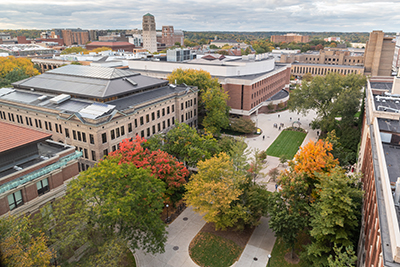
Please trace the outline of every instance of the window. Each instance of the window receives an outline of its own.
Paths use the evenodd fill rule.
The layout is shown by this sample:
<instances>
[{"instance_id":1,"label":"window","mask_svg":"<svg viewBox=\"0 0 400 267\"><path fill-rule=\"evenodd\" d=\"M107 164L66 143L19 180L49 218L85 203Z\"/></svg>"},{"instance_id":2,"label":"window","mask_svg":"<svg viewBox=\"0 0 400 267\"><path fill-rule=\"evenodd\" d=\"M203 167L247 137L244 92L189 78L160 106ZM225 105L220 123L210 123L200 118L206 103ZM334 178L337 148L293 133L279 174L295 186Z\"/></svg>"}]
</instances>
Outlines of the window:
<instances>
[{"instance_id":1,"label":"window","mask_svg":"<svg viewBox=\"0 0 400 267\"><path fill-rule=\"evenodd\" d=\"M184 108L184 104L182 103L181 103L181 110L185 109Z\"/></svg>"},{"instance_id":2,"label":"window","mask_svg":"<svg viewBox=\"0 0 400 267\"><path fill-rule=\"evenodd\" d=\"M158 109L157 114L157 118L160 118L160 111Z\"/></svg>"},{"instance_id":3,"label":"window","mask_svg":"<svg viewBox=\"0 0 400 267\"><path fill-rule=\"evenodd\" d=\"M112 147L112 151L116 151L116 146L114 144Z\"/></svg>"},{"instance_id":4,"label":"window","mask_svg":"<svg viewBox=\"0 0 400 267\"><path fill-rule=\"evenodd\" d=\"M152 134L155 134L156 130L156 128L154 124L152 127Z\"/></svg>"},{"instance_id":5,"label":"window","mask_svg":"<svg viewBox=\"0 0 400 267\"><path fill-rule=\"evenodd\" d=\"M51 130L52 132L52 127L51 122L48 122L50 132Z\"/></svg>"},{"instance_id":6,"label":"window","mask_svg":"<svg viewBox=\"0 0 400 267\"><path fill-rule=\"evenodd\" d=\"M137 123L137 119L134 120L135 126L136 129L138 127Z\"/></svg>"},{"instance_id":7,"label":"window","mask_svg":"<svg viewBox=\"0 0 400 267\"><path fill-rule=\"evenodd\" d=\"M163 129L167 128L165 126L165 121L163 121L162 125L163 123Z\"/></svg>"},{"instance_id":8,"label":"window","mask_svg":"<svg viewBox=\"0 0 400 267\"><path fill-rule=\"evenodd\" d=\"M174 105L172 105L171 108L172 108L172 112L174 112Z\"/></svg>"},{"instance_id":9,"label":"window","mask_svg":"<svg viewBox=\"0 0 400 267\"><path fill-rule=\"evenodd\" d=\"M48 130L48 124L46 120L45 123L45 129Z\"/></svg>"},{"instance_id":10,"label":"window","mask_svg":"<svg viewBox=\"0 0 400 267\"><path fill-rule=\"evenodd\" d=\"M73 139L76 140L77 139L76 135L76 131L74 129L73 132Z\"/></svg>"},{"instance_id":11,"label":"window","mask_svg":"<svg viewBox=\"0 0 400 267\"><path fill-rule=\"evenodd\" d=\"M147 137L150 136L150 128L147 128Z\"/></svg>"},{"instance_id":12,"label":"window","mask_svg":"<svg viewBox=\"0 0 400 267\"><path fill-rule=\"evenodd\" d=\"M159 126L157 128L159 133L159 131L161 131L160 123L159 122L157 126Z\"/></svg>"},{"instance_id":13,"label":"window","mask_svg":"<svg viewBox=\"0 0 400 267\"><path fill-rule=\"evenodd\" d=\"M69 136L70 138L69 131L66 127L65 129L65 134L66 138L69 138Z\"/></svg>"},{"instance_id":14,"label":"window","mask_svg":"<svg viewBox=\"0 0 400 267\"><path fill-rule=\"evenodd\" d=\"M42 128L41 120L38 120L39 124L39 128L43 129ZM13 121L14 121L14 120L13 119Z\"/></svg>"},{"instance_id":15,"label":"window","mask_svg":"<svg viewBox=\"0 0 400 267\"><path fill-rule=\"evenodd\" d=\"M115 138L115 130L111 130L111 140L114 140Z\"/></svg>"},{"instance_id":16,"label":"window","mask_svg":"<svg viewBox=\"0 0 400 267\"><path fill-rule=\"evenodd\" d=\"M146 116L146 123L149 123L150 119L150 117L148 113Z\"/></svg>"},{"instance_id":17,"label":"window","mask_svg":"<svg viewBox=\"0 0 400 267\"><path fill-rule=\"evenodd\" d=\"M92 150L91 153L93 162L94 161L96 161L96 155L95 151Z\"/></svg>"},{"instance_id":18,"label":"window","mask_svg":"<svg viewBox=\"0 0 400 267\"><path fill-rule=\"evenodd\" d=\"M165 116L165 108L163 108L162 111L162 116Z\"/></svg>"},{"instance_id":19,"label":"window","mask_svg":"<svg viewBox=\"0 0 400 267\"><path fill-rule=\"evenodd\" d=\"M194 111L194 116L196 116L196 108Z\"/></svg>"},{"instance_id":20,"label":"window","mask_svg":"<svg viewBox=\"0 0 400 267\"><path fill-rule=\"evenodd\" d=\"M172 117L172 125L176 124L175 123L175 119L176 118Z\"/></svg>"},{"instance_id":21,"label":"window","mask_svg":"<svg viewBox=\"0 0 400 267\"><path fill-rule=\"evenodd\" d=\"M90 143L93 144L94 144L94 138L93 134L89 134Z\"/></svg>"},{"instance_id":22,"label":"window","mask_svg":"<svg viewBox=\"0 0 400 267\"><path fill-rule=\"evenodd\" d=\"M142 130L141 133L141 137L144 138L144 130Z\"/></svg>"},{"instance_id":23,"label":"window","mask_svg":"<svg viewBox=\"0 0 400 267\"><path fill-rule=\"evenodd\" d=\"M143 125L144 124L144 120L143 117L144 116L140 117L140 125Z\"/></svg>"},{"instance_id":24,"label":"window","mask_svg":"<svg viewBox=\"0 0 400 267\"><path fill-rule=\"evenodd\" d=\"M121 136L124 135L125 135L125 133L124 126L121 126Z\"/></svg>"},{"instance_id":25,"label":"window","mask_svg":"<svg viewBox=\"0 0 400 267\"><path fill-rule=\"evenodd\" d=\"M184 115L182 113L181 118L181 122L185 121L184 120Z\"/></svg>"},{"instance_id":26,"label":"window","mask_svg":"<svg viewBox=\"0 0 400 267\"><path fill-rule=\"evenodd\" d=\"M196 105L197 98L194 98L194 105Z\"/></svg>"},{"instance_id":27,"label":"window","mask_svg":"<svg viewBox=\"0 0 400 267\"><path fill-rule=\"evenodd\" d=\"M167 110L167 114L170 114L170 107L168 105Z\"/></svg>"},{"instance_id":28,"label":"window","mask_svg":"<svg viewBox=\"0 0 400 267\"><path fill-rule=\"evenodd\" d=\"M120 129L118 128L116 128L116 136L117 138L120 137Z\"/></svg>"},{"instance_id":29,"label":"window","mask_svg":"<svg viewBox=\"0 0 400 267\"><path fill-rule=\"evenodd\" d=\"M108 155L108 149L104 149L106 150L103 150L103 155L106 156Z\"/></svg>"},{"instance_id":30,"label":"window","mask_svg":"<svg viewBox=\"0 0 400 267\"><path fill-rule=\"evenodd\" d=\"M185 108L189 107L188 106L187 104L188 104L187 100L185 103Z\"/></svg>"},{"instance_id":31,"label":"window","mask_svg":"<svg viewBox=\"0 0 400 267\"><path fill-rule=\"evenodd\" d=\"M82 134L82 140L83 142L87 142L86 137L86 135L83 131Z\"/></svg>"},{"instance_id":32,"label":"window","mask_svg":"<svg viewBox=\"0 0 400 267\"><path fill-rule=\"evenodd\" d=\"M19 191L18 191L7 196L8 199L10 211L13 210L18 207L24 204L23 203L23 202L21 190Z\"/></svg>"},{"instance_id":33,"label":"window","mask_svg":"<svg viewBox=\"0 0 400 267\"><path fill-rule=\"evenodd\" d=\"M155 120L155 113L153 111L151 115L152 116L152 120Z\"/></svg>"},{"instance_id":34,"label":"window","mask_svg":"<svg viewBox=\"0 0 400 267\"><path fill-rule=\"evenodd\" d=\"M102 143L106 143L107 142L107 138L106 133L103 133L102 136Z\"/></svg>"},{"instance_id":35,"label":"window","mask_svg":"<svg viewBox=\"0 0 400 267\"><path fill-rule=\"evenodd\" d=\"M55 125L55 130L58 134L59 131L58 128L58 124L56 122Z\"/></svg>"},{"instance_id":36,"label":"window","mask_svg":"<svg viewBox=\"0 0 400 267\"><path fill-rule=\"evenodd\" d=\"M79 131L77 131L77 136L79 141L81 141L82 140L81 136L81 132Z\"/></svg>"},{"instance_id":37,"label":"window","mask_svg":"<svg viewBox=\"0 0 400 267\"><path fill-rule=\"evenodd\" d=\"M128 126L128 133L132 132L132 123L129 123Z\"/></svg>"},{"instance_id":38,"label":"window","mask_svg":"<svg viewBox=\"0 0 400 267\"><path fill-rule=\"evenodd\" d=\"M84 158L89 159L88 155L88 151L85 147L84 149Z\"/></svg>"},{"instance_id":39,"label":"window","mask_svg":"<svg viewBox=\"0 0 400 267\"><path fill-rule=\"evenodd\" d=\"M170 127L170 119L168 119L167 122L167 126Z\"/></svg>"},{"instance_id":40,"label":"window","mask_svg":"<svg viewBox=\"0 0 400 267\"><path fill-rule=\"evenodd\" d=\"M35 119L35 125L37 129L38 127L38 121L39 120Z\"/></svg>"},{"instance_id":41,"label":"window","mask_svg":"<svg viewBox=\"0 0 400 267\"><path fill-rule=\"evenodd\" d=\"M44 179L36 183L38 192L39 197L40 196L50 191L48 182L48 178L47 178L45 179Z\"/></svg>"}]
</instances>

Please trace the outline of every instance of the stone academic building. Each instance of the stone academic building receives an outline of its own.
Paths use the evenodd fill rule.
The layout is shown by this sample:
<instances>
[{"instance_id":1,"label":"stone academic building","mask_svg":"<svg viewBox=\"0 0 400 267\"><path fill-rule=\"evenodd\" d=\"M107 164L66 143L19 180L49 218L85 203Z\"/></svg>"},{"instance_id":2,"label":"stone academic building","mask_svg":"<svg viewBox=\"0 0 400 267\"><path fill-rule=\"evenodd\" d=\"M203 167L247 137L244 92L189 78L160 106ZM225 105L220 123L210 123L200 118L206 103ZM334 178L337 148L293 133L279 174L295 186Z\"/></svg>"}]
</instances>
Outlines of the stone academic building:
<instances>
[{"instance_id":1,"label":"stone academic building","mask_svg":"<svg viewBox=\"0 0 400 267\"><path fill-rule=\"evenodd\" d=\"M178 122L185 123L196 128L197 123L198 89L184 85L173 85L164 80L145 76L129 70L73 65L69 65L48 71L43 74L20 81L13 84L14 88L0 88L0 121L5 121L14 125L37 130L46 133L51 134L54 141L74 146L84 154L80 162L80 170L85 170L108 153L117 149L120 142L126 138L131 138L137 135L147 138L157 133L165 133Z\"/></svg>"}]
</instances>

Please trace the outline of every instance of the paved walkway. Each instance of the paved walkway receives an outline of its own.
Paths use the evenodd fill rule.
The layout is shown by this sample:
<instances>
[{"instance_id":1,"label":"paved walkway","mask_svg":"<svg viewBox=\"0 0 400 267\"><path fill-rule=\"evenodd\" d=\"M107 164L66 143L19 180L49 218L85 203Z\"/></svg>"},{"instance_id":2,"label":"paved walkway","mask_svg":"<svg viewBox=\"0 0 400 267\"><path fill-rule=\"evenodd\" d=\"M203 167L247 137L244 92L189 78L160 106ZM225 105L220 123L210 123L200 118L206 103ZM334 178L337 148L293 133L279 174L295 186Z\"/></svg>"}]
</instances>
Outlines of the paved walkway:
<instances>
[{"instance_id":1,"label":"paved walkway","mask_svg":"<svg viewBox=\"0 0 400 267\"><path fill-rule=\"evenodd\" d=\"M168 235L164 253L154 255L150 254L146 254L142 251L137 251L135 255L136 261L138 267L198 267L190 258L188 249L191 241L206 223L201 216L193 212L192 208L188 208L167 227ZM260 114L251 118L257 122L258 127L262 129L263 133L259 136L245 140L251 148L257 148L261 150L266 150L278 136L282 130L273 127L274 122L278 124L283 123L285 127L291 126L292 121L300 119L301 127L309 131L302 145L302 146L311 140L314 141L318 138L316 132L309 127L309 124L315 116L315 112L311 112L308 116L303 116L287 111L271 114ZM262 216L261 223L255 229L238 261L231 266L234 267L265 267L268 262L268 254L271 254L276 239L273 232L268 225L268 218ZM282 170L288 166L282 166L279 161L279 158L268 156L267 160L268 166L263 172L266 173L271 169L277 167ZM266 183L268 191L275 191L275 182L268 182L269 176L258 180L256 182ZM261 137L265 134L265 140Z\"/></svg>"}]
</instances>

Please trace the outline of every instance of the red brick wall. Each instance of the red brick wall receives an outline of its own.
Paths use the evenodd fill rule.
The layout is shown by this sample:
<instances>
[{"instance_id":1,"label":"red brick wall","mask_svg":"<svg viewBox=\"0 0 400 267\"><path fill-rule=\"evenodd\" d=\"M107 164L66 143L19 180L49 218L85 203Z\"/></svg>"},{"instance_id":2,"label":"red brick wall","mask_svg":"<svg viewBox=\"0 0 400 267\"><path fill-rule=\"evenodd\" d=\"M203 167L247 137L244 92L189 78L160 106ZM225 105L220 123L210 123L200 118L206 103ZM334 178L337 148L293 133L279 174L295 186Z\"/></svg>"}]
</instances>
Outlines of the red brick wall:
<instances>
[{"instance_id":1,"label":"red brick wall","mask_svg":"<svg viewBox=\"0 0 400 267\"><path fill-rule=\"evenodd\" d=\"M266 100L278 92L286 86L290 81L290 68L285 69L285 70L265 79L250 85L243 86L243 110L249 110L260 103ZM242 93L242 85L236 84L224 84L223 87L225 91L229 94L230 98L227 105L234 109L241 109Z\"/></svg>"},{"instance_id":2,"label":"red brick wall","mask_svg":"<svg viewBox=\"0 0 400 267\"><path fill-rule=\"evenodd\" d=\"M365 261L365 266L378 266L379 259L379 255L381 252L381 241L379 232L378 232L380 228L379 223L377 202L376 197L376 191L374 174L372 153L371 148L371 141L369 137L367 139L363 162L362 167L362 172L364 176L362 180L364 187L365 194L364 197L363 213L364 225L363 231L364 237Z\"/></svg>"}]
</instances>

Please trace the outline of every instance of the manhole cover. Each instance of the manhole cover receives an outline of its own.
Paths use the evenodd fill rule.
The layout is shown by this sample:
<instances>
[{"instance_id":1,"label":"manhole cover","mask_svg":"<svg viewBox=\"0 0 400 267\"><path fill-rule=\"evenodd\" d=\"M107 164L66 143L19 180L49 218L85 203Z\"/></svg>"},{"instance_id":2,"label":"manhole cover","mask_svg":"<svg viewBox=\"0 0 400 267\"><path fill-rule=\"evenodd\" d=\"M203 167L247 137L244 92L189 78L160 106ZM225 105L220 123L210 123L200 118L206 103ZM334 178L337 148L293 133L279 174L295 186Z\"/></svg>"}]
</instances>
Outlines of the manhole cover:
<instances>
[{"instance_id":1,"label":"manhole cover","mask_svg":"<svg viewBox=\"0 0 400 267\"><path fill-rule=\"evenodd\" d=\"M184 217L183 220L186 221L189 219L186 217Z\"/></svg>"},{"instance_id":2,"label":"manhole cover","mask_svg":"<svg viewBox=\"0 0 400 267\"><path fill-rule=\"evenodd\" d=\"M180 249L179 248L178 246L174 246L173 249L174 250L176 251Z\"/></svg>"},{"instance_id":3,"label":"manhole cover","mask_svg":"<svg viewBox=\"0 0 400 267\"><path fill-rule=\"evenodd\" d=\"M254 261L258 261L258 258L256 257L253 258Z\"/></svg>"}]
</instances>

